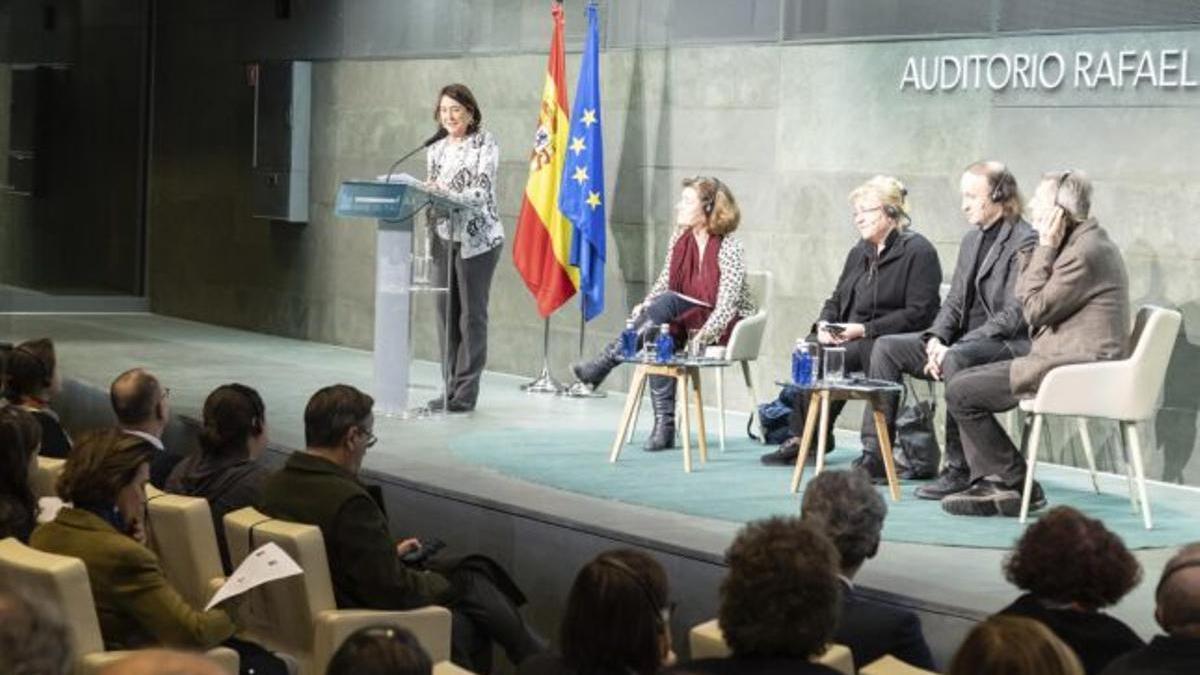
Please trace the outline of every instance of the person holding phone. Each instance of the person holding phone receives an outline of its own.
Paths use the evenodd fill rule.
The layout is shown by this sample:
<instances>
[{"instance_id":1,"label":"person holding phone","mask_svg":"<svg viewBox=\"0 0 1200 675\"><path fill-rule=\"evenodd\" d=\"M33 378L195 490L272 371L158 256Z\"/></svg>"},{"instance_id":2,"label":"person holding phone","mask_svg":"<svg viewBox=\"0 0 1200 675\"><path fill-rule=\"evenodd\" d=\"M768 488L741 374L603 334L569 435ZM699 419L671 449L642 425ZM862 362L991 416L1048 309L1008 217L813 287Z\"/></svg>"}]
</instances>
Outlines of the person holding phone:
<instances>
[{"instance_id":1,"label":"person holding phone","mask_svg":"<svg viewBox=\"0 0 1200 675\"><path fill-rule=\"evenodd\" d=\"M1124 358L1130 321L1128 279L1121 252L1090 213L1093 185L1083 172L1071 170L1044 174L1032 200L1034 227L1038 234L1038 245L1022 255L1015 292L1033 337L1029 354L1007 362L987 364L960 371L946 386L947 411L958 420L969 474L969 488L941 499L943 510L955 515L1019 515L1027 463L994 415L1016 407L1020 398L1034 396L1044 375L1059 365ZM1040 485L1033 483L1030 510L1042 508L1047 503Z\"/></svg>"},{"instance_id":2,"label":"person holding phone","mask_svg":"<svg viewBox=\"0 0 1200 675\"><path fill-rule=\"evenodd\" d=\"M911 221L907 188L895 177L877 175L858 187L849 194L853 223L860 237L848 254L834 291L825 302L808 338L824 347L835 346L846 348L844 370L848 373L867 370L876 340L881 336L919 330L929 325L938 311L942 273L937 250L924 236L910 229ZM799 440L806 414L807 397L799 396L788 422L793 435L775 450L762 456L761 462L768 465L794 465L799 449ZM866 455L855 461L874 475L883 476L882 462L876 468L873 456ZM845 405L845 401L832 401L830 405L830 429ZM825 448L834 448L831 437Z\"/></svg>"}]
</instances>

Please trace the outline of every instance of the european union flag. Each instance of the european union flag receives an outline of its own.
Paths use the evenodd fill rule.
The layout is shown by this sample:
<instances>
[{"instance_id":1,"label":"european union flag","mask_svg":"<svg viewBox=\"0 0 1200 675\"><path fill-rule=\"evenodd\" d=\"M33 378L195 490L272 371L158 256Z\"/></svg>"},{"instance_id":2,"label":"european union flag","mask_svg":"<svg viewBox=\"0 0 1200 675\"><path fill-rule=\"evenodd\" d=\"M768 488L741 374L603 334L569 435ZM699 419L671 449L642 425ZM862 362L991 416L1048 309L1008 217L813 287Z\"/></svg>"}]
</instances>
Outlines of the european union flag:
<instances>
[{"instance_id":1,"label":"european union flag","mask_svg":"<svg viewBox=\"0 0 1200 675\"><path fill-rule=\"evenodd\" d=\"M599 37L597 5L593 2L587 6L588 30L569 129L569 144L560 187L559 206L562 213L573 225L569 263L580 269L580 285L585 322L599 315L604 310L604 267L606 255L606 223L604 193L603 146L601 123L599 59L598 47Z\"/></svg>"}]
</instances>

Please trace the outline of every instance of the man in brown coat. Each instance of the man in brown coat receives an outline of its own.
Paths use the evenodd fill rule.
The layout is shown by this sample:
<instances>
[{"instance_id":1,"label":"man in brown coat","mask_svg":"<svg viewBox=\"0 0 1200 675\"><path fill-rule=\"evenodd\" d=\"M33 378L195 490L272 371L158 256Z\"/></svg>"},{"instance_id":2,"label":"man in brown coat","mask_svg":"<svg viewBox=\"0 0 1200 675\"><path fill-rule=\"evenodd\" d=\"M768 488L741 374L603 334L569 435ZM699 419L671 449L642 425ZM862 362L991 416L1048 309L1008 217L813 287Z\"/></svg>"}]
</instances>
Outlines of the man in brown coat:
<instances>
[{"instance_id":1,"label":"man in brown coat","mask_svg":"<svg viewBox=\"0 0 1200 675\"><path fill-rule=\"evenodd\" d=\"M1017 406L1019 399L1033 396L1046 372L1060 365L1124 358L1130 323L1128 279L1120 251L1094 219L1089 217L1092 187L1088 177L1079 171L1045 173L1031 203L1039 242L1031 251L1022 254L1020 271L1015 290L1033 339L1029 354L1007 363L989 364L961 371L946 385L947 410L958 420L970 474L970 488L942 499L943 510L956 515L1018 515L1027 465L1024 458L993 415ZM1034 483L1030 509L1043 508L1047 502L1039 484Z\"/></svg>"}]
</instances>

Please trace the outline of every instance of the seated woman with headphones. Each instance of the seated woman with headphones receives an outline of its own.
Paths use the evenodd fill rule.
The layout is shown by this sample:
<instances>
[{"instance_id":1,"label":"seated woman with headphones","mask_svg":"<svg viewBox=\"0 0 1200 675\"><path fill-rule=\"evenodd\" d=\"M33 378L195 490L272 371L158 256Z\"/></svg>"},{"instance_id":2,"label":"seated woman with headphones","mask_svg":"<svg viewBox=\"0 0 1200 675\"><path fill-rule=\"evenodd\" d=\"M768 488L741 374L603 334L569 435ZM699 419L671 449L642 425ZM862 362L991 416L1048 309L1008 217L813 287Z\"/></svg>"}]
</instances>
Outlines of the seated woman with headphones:
<instances>
[{"instance_id":1,"label":"seated woman with headphones","mask_svg":"<svg viewBox=\"0 0 1200 675\"><path fill-rule=\"evenodd\" d=\"M845 373L867 371L874 340L883 335L919 331L930 325L937 313L942 272L937 251L925 237L908 229L911 223L906 187L894 177L877 175L850 192L853 223L861 238L851 249L833 292L825 302L807 340L828 347L845 347ZM761 457L764 464L794 465L806 414L806 399L794 403L789 423L793 436L776 450ZM831 430L846 401L831 401L829 423ZM873 476L883 476L882 467L863 466ZM830 438L825 448L832 450L833 444Z\"/></svg>"},{"instance_id":2,"label":"seated woman with headphones","mask_svg":"<svg viewBox=\"0 0 1200 675\"><path fill-rule=\"evenodd\" d=\"M676 226L669 244L663 269L644 300L633 309L630 319L642 340L661 324L669 324L676 348L685 343L690 331L696 331L695 338L701 346L726 343L737 321L755 312L746 283L743 243L731 236L740 223L740 211L729 188L713 176L684 179L680 199L676 206ZM650 385L654 416L654 427L644 447L648 452L674 447L675 380L664 376L651 376ZM619 339L607 345L593 360L573 364L572 369L579 382L597 387L618 363L621 348Z\"/></svg>"},{"instance_id":3,"label":"seated woman with headphones","mask_svg":"<svg viewBox=\"0 0 1200 675\"><path fill-rule=\"evenodd\" d=\"M52 398L61 392L62 384L56 364L56 356L54 344L48 337L20 343L6 354L4 366L4 395L10 404L17 405L31 412L41 427L42 437L40 455L45 457L66 458L72 449L72 441L62 426L58 416L50 406Z\"/></svg>"}]
</instances>

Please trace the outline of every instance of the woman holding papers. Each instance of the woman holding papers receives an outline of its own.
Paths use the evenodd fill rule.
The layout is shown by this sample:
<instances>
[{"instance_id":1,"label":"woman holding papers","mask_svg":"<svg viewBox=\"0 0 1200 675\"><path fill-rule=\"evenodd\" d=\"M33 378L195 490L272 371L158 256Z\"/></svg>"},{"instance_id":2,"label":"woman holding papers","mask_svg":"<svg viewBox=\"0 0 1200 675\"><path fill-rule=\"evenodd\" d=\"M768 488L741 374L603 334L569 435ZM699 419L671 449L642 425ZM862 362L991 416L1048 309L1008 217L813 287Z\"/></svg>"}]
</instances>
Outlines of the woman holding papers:
<instances>
[{"instance_id":1,"label":"woman holding papers","mask_svg":"<svg viewBox=\"0 0 1200 675\"><path fill-rule=\"evenodd\" d=\"M69 456L57 486L60 498L73 504L60 510L54 521L42 525L33 531L30 544L39 550L80 559L86 566L104 644L107 650L134 649L160 645L204 650L223 645L239 652L241 673L287 674L285 663L258 645L232 637L237 627L225 609L202 611L189 605L165 576L157 556L147 545L145 486L149 478L149 462L156 450L145 440L114 429L90 433Z\"/></svg>"},{"instance_id":2,"label":"woman holding papers","mask_svg":"<svg viewBox=\"0 0 1200 675\"><path fill-rule=\"evenodd\" d=\"M755 312L745 281L744 249L740 241L731 236L740 223L740 211L730 189L714 177L697 177L684 180L680 198L676 206L676 227L669 244L663 268L644 301L634 308L630 319L641 338L645 337L649 329L668 323L676 346L683 345L692 330L700 346L725 343L738 320ZM644 447L648 452L674 447L675 382L669 377L652 376L650 384L655 420L654 429ZM597 386L619 362L620 340L608 344L593 360L573 364L573 372L580 381L591 386Z\"/></svg>"},{"instance_id":3,"label":"woman holding papers","mask_svg":"<svg viewBox=\"0 0 1200 675\"><path fill-rule=\"evenodd\" d=\"M430 211L429 226L434 230L432 254L437 279L450 289L445 296L438 295L439 333L449 329L449 335L442 335L446 351L443 355L444 384L450 413L474 410L479 392L479 381L486 362L489 291L505 237L496 206L496 182L500 150L493 136L480 128L482 114L471 91L463 84L450 84L441 89L433 117L446 133L445 137L431 145L427 152L427 183L432 189L448 193L475 207L470 213L450 213L435 209ZM441 409L444 398L440 396L428 402L431 409ZM450 261L448 266L446 246L450 248Z\"/></svg>"}]
</instances>

